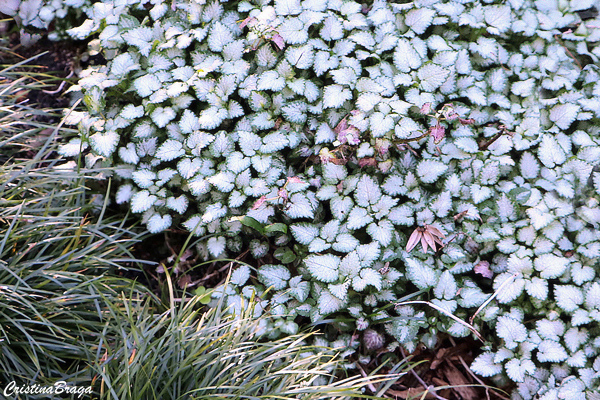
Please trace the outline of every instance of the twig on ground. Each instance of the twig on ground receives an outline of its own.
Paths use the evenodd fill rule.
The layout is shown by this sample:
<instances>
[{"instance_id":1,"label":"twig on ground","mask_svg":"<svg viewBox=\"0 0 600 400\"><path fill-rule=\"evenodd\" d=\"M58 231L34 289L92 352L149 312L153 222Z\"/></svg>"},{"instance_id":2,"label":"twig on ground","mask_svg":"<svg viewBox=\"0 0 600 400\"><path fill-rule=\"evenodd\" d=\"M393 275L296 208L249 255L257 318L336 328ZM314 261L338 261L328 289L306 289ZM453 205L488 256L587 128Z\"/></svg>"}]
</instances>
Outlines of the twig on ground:
<instances>
[{"instance_id":1,"label":"twig on ground","mask_svg":"<svg viewBox=\"0 0 600 400\"><path fill-rule=\"evenodd\" d=\"M435 393L435 389L432 385L428 385L414 370L415 369L411 368L410 371L419 382L420 382L427 392L431 393L434 396L439 400L449 400L439 395ZM406 358L406 356L404 350L400 346L400 351L403 357Z\"/></svg>"}]
</instances>

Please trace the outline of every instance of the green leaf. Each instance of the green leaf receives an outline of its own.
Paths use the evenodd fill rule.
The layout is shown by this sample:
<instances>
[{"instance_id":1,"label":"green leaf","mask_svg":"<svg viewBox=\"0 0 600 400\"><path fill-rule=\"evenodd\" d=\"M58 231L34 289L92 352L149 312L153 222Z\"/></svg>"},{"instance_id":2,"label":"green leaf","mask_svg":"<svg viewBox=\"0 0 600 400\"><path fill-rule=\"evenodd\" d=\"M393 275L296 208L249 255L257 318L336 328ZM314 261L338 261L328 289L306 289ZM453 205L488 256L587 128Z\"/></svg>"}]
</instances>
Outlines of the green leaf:
<instances>
[{"instance_id":1,"label":"green leaf","mask_svg":"<svg viewBox=\"0 0 600 400\"><path fill-rule=\"evenodd\" d=\"M251 217L245 216L235 216L237 217L233 217L228 221L238 221L242 223L243 225L251 228L255 230L261 234L261 235L265 235L266 230L265 226L255 219Z\"/></svg>"},{"instance_id":2,"label":"green leaf","mask_svg":"<svg viewBox=\"0 0 600 400\"><path fill-rule=\"evenodd\" d=\"M297 258L295 253L288 247L278 248L274 253L274 257L280 261L285 264L288 264L294 262Z\"/></svg>"},{"instance_id":3,"label":"green leaf","mask_svg":"<svg viewBox=\"0 0 600 400\"><path fill-rule=\"evenodd\" d=\"M264 233L280 232L286 234L288 230L288 226L286 224L282 223L273 223L275 224L271 224L264 227ZM249 218L251 217L247 217L245 218Z\"/></svg>"},{"instance_id":4,"label":"green leaf","mask_svg":"<svg viewBox=\"0 0 600 400\"><path fill-rule=\"evenodd\" d=\"M209 303L211 299L211 295L210 294L204 286L200 286L193 291L195 295L200 297L199 301L203 304L205 305Z\"/></svg>"}]
</instances>

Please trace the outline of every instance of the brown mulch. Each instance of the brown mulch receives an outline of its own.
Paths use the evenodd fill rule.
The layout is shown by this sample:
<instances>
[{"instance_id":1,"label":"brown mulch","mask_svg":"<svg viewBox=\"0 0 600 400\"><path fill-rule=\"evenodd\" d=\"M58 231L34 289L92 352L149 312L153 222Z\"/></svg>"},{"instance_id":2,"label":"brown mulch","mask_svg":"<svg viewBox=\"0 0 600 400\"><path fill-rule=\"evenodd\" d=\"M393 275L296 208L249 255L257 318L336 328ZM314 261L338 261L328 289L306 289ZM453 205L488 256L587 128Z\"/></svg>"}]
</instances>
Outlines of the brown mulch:
<instances>
[{"instance_id":1,"label":"brown mulch","mask_svg":"<svg viewBox=\"0 0 600 400\"><path fill-rule=\"evenodd\" d=\"M399 378L385 393L386 397L393 399L404 399L408 400L425 399L450 400L509 400L510 387L499 390L489 379L476 376L468 367L480 352L481 343L470 337L457 339L446 336L440 335L438 344L435 349L428 349L423 346L411 354L406 354L401 348L399 351L401 358L408 357L410 365L416 365L413 369ZM382 369L382 373L387 371Z\"/></svg>"}]
</instances>

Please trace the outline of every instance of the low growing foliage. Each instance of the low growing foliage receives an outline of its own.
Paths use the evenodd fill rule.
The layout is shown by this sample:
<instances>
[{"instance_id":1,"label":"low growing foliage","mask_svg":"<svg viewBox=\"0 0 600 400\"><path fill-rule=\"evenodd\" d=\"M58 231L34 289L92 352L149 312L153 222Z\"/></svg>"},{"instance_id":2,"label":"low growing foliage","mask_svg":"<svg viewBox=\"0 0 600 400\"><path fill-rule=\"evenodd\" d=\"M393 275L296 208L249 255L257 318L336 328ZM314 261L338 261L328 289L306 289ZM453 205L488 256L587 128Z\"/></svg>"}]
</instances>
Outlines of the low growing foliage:
<instances>
[{"instance_id":1,"label":"low growing foliage","mask_svg":"<svg viewBox=\"0 0 600 400\"><path fill-rule=\"evenodd\" d=\"M256 293L279 319L268 327L272 337L297 331L296 316L310 317L314 323L335 312L351 316L359 330L381 325L397 343L412 351L419 341L433 347L439 331L458 337L470 334L468 327L421 303L387 307L404 295L421 290L420 298L464 320L474 315L473 325L493 340L471 367L482 376L507 376L519 385L513 398L582 398L600 383L600 281L598 277L600 250L600 92L598 0L416 1L411 3L298 0L212 2L123 0L97 2L86 10L90 19L69 33L79 39L95 34L94 44L103 48L108 64L84 72L79 83L89 111L70 120L80 126L81 137L64 146L61 153L72 156L89 147L88 165L117 165L121 183L115 199L140 215L152 233L180 224L201 237L206 257L217 257L249 247L258 260L277 247L276 257L253 273L245 266L236 271L231 285L219 291L234 308ZM273 287L275 296L263 296L267 287Z\"/></svg>"}]
</instances>

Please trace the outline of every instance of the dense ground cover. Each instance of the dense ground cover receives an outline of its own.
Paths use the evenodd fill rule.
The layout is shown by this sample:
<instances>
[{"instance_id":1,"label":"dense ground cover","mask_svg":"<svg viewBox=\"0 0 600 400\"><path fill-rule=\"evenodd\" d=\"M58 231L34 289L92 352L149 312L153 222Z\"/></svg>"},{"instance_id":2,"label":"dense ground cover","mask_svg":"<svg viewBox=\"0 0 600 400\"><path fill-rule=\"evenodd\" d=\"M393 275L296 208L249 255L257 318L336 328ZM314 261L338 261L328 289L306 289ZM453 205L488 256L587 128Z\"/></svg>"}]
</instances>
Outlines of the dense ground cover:
<instances>
[{"instance_id":1,"label":"dense ground cover","mask_svg":"<svg viewBox=\"0 0 600 400\"><path fill-rule=\"evenodd\" d=\"M598 66L600 32L597 2L512 1L508 2L428 1L405 3L336 1L188 2L160 3L134 1L78 3L89 19L68 31L73 38L90 40L91 51L101 54L106 61L79 74L78 87L87 111L72 111L64 123L79 127L79 135L60 148L62 156L80 158L80 167L95 170L117 187L104 201L128 204L152 233L188 229L187 244L173 249L173 258L155 271L166 286L173 273L183 289L201 285L204 278L185 273L208 265L219 276L215 260L233 257L231 280L212 293L212 303L223 302L239 315L251 299L259 299L253 312L273 315L259 327L272 340L294 334L307 323L324 327L326 344L345 348L346 368L355 371L401 352L443 348L442 339L473 336L484 342L483 353L472 362L471 370L500 384L515 383L513 398L588 398L596 395L600 373L600 284L598 276L600 205L599 145L600 90ZM67 12L70 2L47 4L38 15L30 12L31 2L13 1L10 11L38 29L46 27L55 14Z\"/></svg>"}]
</instances>

